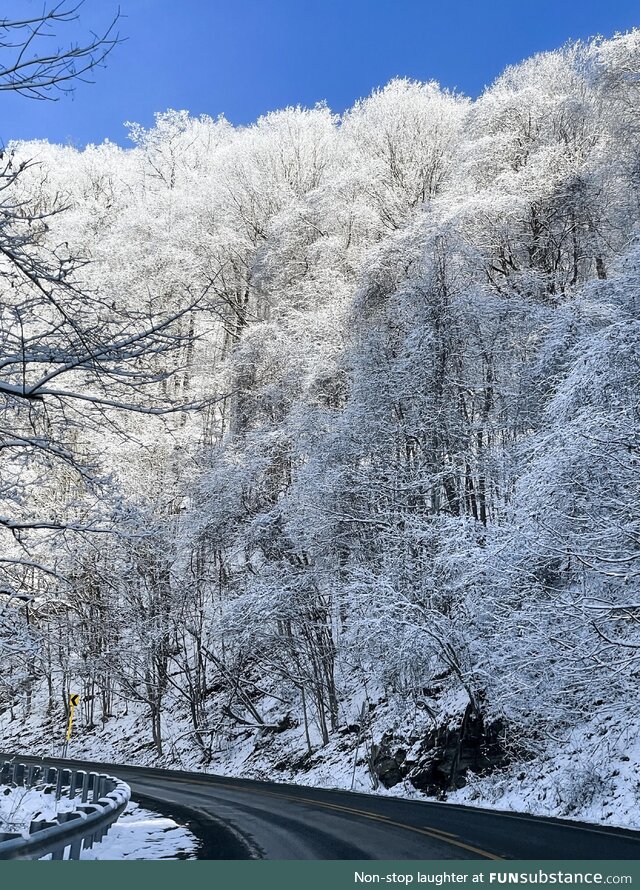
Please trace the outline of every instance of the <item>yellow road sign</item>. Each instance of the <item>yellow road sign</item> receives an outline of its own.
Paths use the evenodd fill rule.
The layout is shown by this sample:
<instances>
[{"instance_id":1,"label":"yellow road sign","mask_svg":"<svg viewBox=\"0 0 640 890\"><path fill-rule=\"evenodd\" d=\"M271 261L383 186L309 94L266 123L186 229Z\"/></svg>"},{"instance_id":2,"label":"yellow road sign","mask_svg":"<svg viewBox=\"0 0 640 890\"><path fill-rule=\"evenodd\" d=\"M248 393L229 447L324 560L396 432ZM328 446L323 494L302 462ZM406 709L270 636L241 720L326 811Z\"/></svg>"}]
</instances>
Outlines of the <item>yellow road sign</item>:
<instances>
[{"instance_id":1,"label":"yellow road sign","mask_svg":"<svg viewBox=\"0 0 640 890\"><path fill-rule=\"evenodd\" d=\"M80 695L76 693L69 695L69 706L70 704L68 722L66 736L67 744L71 737L73 724L74 714L75 707L77 707L79 703L80 699Z\"/></svg>"}]
</instances>

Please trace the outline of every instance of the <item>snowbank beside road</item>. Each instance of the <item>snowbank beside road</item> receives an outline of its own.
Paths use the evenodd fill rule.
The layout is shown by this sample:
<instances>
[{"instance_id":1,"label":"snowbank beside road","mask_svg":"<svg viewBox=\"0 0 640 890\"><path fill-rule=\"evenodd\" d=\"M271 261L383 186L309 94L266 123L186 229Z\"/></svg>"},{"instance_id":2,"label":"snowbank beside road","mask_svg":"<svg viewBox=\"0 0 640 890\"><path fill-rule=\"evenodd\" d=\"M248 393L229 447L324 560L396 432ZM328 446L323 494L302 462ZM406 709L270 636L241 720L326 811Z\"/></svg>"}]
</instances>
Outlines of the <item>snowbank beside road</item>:
<instances>
[{"instance_id":1,"label":"snowbank beside road","mask_svg":"<svg viewBox=\"0 0 640 890\"><path fill-rule=\"evenodd\" d=\"M113 826L105 838L91 849L82 851L81 860L145 860L196 859L197 839L188 830L171 819L152 812L131 801L125 812Z\"/></svg>"},{"instance_id":2,"label":"snowbank beside road","mask_svg":"<svg viewBox=\"0 0 640 890\"><path fill-rule=\"evenodd\" d=\"M19 832L26 836L31 822L35 819L53 820L58 813L73 810L74 806L72 801L64 797L56 802L54 793L47 793L33 788L0 786L0 832Z\"/></svg>"}]
</instances>

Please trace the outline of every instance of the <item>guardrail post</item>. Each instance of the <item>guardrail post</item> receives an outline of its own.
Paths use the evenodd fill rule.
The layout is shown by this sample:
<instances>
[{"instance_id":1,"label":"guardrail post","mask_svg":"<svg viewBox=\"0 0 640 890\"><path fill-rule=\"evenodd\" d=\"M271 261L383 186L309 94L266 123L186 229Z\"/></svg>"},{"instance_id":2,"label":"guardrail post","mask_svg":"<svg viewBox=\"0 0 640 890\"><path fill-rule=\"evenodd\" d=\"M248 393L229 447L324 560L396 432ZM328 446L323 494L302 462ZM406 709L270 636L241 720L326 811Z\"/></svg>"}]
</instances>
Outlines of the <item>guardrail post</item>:
<instances>
[{"instance_id":1,"label":"guardrail post","mask_svg":"<svg viewBox=\"0 0 640 890\"><path fill-rule=\"evenodd\" d=\"M58 768L57 772L55 793L55 797L56 801L59 801L61 797L62 786L63 770L59 769Z\"/></svg>"},{"instance_id":2,"label":"guardrail post","mask_svg":"<svg viewBox=\"0 0 640 890\"><path fill-rule=\"evenodd\" d=\"M26 768L24 764L14 764L14 777L13 781L19 786L23 786L25 783L25 776Z\"/></svg>"},{"instance_id":3,"label":"guardrail post","mask_svg":"<svg viewBox=\"0 0 640 890\"><path fill-rule=\"evenodd\" d=\"M84 771L78 774L82 776L82 783L81 800L84 804L88 801L89 789L90 777L88 772Z\"/></svg>"},{"instance_id":4,"label":"guardrail post","mask_svg":"<svg viewBox=\"0 0 640 890\"><path fill-rule=\"evenodd\" d=\"M107 778L105 774L101 774L98 776L97 789L97 800L102 799L105 795L105 786Z\"/></svg>"},{"instance_id":5,"label":"guardrail post","mask_svg":"<svg viewBox=\"0 0 640 890\"><path fill-rule=\"evenodd\" d=\"M90 772L90 781L91 797L92 803L98 799L97 794L98 774L94 772Z\"/></svg>"},{"instance_id":6,"label":"guardrail post","mask_svg":"<svg viewBox=\"0 0 640 890\"><path fill-rule=\"evenodd\" d=\"M78 807L78 812L84 812L87 816L99 810L100 808L92 803L92 804L82 805ZM93 845L95 833L93 832L84 837L83 849L91 849ZM89 774L87 774L87 781L89 778Z\"/></svg>"},{"instance_id":7,"label":"guardrail post","mask_svg":"<svg viewBox=\"0 0 640 890\"><path fill-rule=\"evenodd\" d=\"M29 787L33 787L37 785L40 781L42 777L43 771L41 767L37 765L30 767L28 781Z\"/></svg>"},{"instance_id":8,"label":"guardrail post","mask_svg":"<svg viewBox=\"0 0 640 890\"><path fill-rule=\"evenodd\" d=\"M57 818L59 823L62 824L85 818L79 812L72 811L59 814ZM73 860L79 860L82 847L82 837L72 843L70 847L68 859Z\"/></svg>"}]
</instances>

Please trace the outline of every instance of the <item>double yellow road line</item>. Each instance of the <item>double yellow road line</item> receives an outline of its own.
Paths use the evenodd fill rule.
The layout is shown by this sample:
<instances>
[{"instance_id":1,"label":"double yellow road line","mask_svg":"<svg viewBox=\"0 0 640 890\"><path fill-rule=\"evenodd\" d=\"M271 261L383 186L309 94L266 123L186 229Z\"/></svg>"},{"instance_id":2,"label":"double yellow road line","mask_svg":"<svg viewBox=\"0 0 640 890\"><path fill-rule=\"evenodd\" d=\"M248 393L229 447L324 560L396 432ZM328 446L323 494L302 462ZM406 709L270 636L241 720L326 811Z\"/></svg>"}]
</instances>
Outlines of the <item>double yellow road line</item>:
<instances>
[{"instance_id":1,"label":"double yellow road line","mask_svg":"<svg viewBox=\"0 0 640 890\"><path fill-rule=\"evenodd\" d=\"M468 851L486 859L495 860L502 860L505 858L462 841L457 835L438 829L430 827L418 827L395 821L388 817L352 807L303 797L268 791L261 789L254 789L218 782L214 783L201 782L211 788L219 787L235 791L242 791L252 794L264 795L297 803L305 803L313 806L354 815L408 831L414 832Z\"/></svg>"}]
</instances>

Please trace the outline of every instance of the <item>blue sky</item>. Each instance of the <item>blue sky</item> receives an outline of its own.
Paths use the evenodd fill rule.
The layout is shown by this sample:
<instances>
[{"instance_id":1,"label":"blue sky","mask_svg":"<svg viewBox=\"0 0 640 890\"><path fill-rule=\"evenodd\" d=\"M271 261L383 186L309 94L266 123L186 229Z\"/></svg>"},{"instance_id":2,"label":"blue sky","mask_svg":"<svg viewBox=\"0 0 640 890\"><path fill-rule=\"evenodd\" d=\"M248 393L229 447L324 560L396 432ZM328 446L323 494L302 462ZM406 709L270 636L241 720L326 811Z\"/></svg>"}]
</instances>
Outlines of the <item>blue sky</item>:
<instances>
[{"instance_id":1,"label":"blue sky","mask_svg":"<svg viewBox=\"0 0 640 890\"><path fill-rule=\"evenodd\" d=\"M394 76L436 80L476 97L506 66L539 51L555 48L571 38L582 38L640 26L639 0L314 0L120 0L120 33L128 40L114 50L106 69L97 72L94 85L79 84L73 98L65 97L54 103L32 102L3 92L0 139L41 138L81 145L108 138L126 145L125 119L151 125L155 111L186 108L194 114L226 115L234 124L248 123L270 110L294 104L311 105L325 99L333 110L341 111ZM84 29L100 29L117 9L117 0L86 0L80 16ZM2 15L15 18L42 8L42 0L4 0Z\"/></svg>"}]
</instances>

